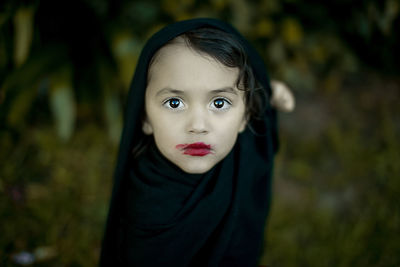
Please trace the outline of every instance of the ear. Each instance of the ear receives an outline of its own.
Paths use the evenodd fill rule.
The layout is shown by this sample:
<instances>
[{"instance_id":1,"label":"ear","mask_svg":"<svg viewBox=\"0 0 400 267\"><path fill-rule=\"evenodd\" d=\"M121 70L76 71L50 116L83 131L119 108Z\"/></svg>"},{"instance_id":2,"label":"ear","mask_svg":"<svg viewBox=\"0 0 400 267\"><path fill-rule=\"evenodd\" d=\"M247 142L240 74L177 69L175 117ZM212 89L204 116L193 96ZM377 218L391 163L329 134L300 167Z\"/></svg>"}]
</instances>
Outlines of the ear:
<instances>
[{"instance_id":1,"label":"ear","mask_svg":"<svg viewBox=\"0 0 400 267\"><path fill-rule=\"evenodd\" d=\"M142 126L142 130L144 134L149 135L153 134L153 129L150 123L146 117L143 121Z\"/></svg>"},{"instance_id":2,"label":"ear","mask_svg":"<svg viewBox=\"0 0 400 267\"><path fill-rule=\"evenodd\" d=\"M242 133L246 128L248 120L248 116L246 115L244 115L241 123L239 127L238 133Z\"/></svg>"},{"instance_id":3,"label":"ear","mask_svg":"<svg viewBox=\"0 0 400 267\"><path fill-rule=\"evenodd\" d=\"M275 107L277 109L284 112L290 112L294 110L295 106L295 99L293 94L288 86L282 82L272 80L271 83L272 94L271 101L271 105Z\"/></svg>"}]
</instances>

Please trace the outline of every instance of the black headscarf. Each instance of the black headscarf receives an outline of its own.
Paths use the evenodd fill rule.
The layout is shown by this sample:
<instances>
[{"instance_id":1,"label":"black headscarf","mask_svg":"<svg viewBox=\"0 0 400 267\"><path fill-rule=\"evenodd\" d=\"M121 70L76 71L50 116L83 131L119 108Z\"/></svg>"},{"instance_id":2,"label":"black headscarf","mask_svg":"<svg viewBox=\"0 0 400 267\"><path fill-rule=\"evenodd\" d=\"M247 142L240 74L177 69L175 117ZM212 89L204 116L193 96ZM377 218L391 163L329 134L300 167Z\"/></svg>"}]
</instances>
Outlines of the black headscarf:
<instances>
[{"instance_id":1,"label":"black headscarf","mask_svg":"<svg viewBox=\"0 0 400 267\"><path fill-rule=\"evenodd\" d=\"M270 204L273 159L278 147L275 110L268 105L261 120L251 121L252 130L248 127L239 136L233 149L224 159L205 174L187 174L163 157L153 142L139 158L132 158L132 150L144 136L142 132L142 119L148 67L150 61L155 52L167 42L188 31L203 27L213 27L234 35L244 47L256 78L266 91L267 95L271 95L270 82L262 59L247 41L230 25L215 19L200 18L178 22L165 27L150 38L142 51L129 92L123 132L121 140L109 213L101 251L100 266L239 266L256 266L261 253L264 227Z\"/></svg>"}]
</instances>

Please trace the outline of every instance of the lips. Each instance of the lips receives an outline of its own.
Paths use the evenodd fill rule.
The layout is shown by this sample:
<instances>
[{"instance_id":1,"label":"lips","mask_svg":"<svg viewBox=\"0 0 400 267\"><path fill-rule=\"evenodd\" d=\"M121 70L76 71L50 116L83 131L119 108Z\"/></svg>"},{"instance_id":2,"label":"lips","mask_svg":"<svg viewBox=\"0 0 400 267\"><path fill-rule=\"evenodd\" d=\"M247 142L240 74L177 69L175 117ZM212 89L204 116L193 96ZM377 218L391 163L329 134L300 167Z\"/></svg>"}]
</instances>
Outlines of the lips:
<instances>
[{"instance_id":1,"label":"lips","mask_svg":"<svg viewBox=\"0 0 400 267\"><path fill-rule=\"evenodd\" d=\"M203 156L207 155L211 153L211 145L208 145L202 142L195 142L197 143L187 144L180 144L175 147L183 152L183 154L193 156Z\"/></svg>"}]
</instances>

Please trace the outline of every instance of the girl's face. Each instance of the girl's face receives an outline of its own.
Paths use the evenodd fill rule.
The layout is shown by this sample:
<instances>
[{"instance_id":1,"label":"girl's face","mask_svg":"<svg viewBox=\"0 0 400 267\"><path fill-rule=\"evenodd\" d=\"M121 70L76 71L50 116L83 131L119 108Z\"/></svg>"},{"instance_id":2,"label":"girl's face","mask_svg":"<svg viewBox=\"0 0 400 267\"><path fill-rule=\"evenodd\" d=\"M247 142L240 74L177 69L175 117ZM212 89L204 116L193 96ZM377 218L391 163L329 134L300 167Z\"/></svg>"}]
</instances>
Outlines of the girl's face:
<instances>
[{"instance_id":1,"label":"girl's face","mask_svg":"<svg viewBox=\"0 0 400 267\"><path fill-rule=\"evenodd\" d=\"M235 87L239 71L238 68L229 68L209 56L197 53L182 43L174 43L161 49L149 71L149 80L146 91L145 102L146 119L143 125L144 134L153 134L157 147L164 156L184 171L188 173L205 173L223 159L232 149L236 141L238 133L242 132L246 125L245 115L244 92Z\"/></svg>"}]
</instances>

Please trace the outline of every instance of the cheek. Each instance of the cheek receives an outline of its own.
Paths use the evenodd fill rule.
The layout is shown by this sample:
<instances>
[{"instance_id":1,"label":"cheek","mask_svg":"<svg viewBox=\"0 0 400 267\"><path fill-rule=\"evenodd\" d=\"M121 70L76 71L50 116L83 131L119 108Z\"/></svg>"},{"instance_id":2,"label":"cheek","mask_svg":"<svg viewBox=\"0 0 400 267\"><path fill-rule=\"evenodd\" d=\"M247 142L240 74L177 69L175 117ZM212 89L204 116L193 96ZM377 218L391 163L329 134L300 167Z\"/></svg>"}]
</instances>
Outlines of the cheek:
<instances>
[{"instance_id":1,"label":"cheek","mask_svg":"<svg viewBox=\"0 0 400 267\"><path fill-rule=\"evenodd\" d=\"M153 129L153 133L154 137L160 145L161 144L168 144L171 142L176 142L177 137L178 137L182 127L181 124L181 120L177 119L172 120L169 117L160 115L158 112L158 116L152 116L151 121L151 122Z\"/></svg>"},{"instance_id":2,"label":"cheek","mask_svg":"<svg viewBox=\"0 0 400 267\"><path fill-rule=\"evenodd\" d=\"M154 132L160 131L160 129L164 129L165 130L169 123L168 119L165 115L163 111L157 106L158 104L150 102L151 103L146 103L146 109L147 119L153 129Z\"/></svg>"},{"instance_id":3,"label":"cheek","mask_svg":"<svg viewBox=\"0 0 400 267\"><path fill-rule=\"evenodd\" d=\"M237 137L239 133L242 120L238 120L237 118L233 118L227 119L227 118L218 122L218 138L221 143L220 144L224 146L227 149L232 148L234 145L236 141Z\"/></svg>"},{"instance_id":4,"label":"cheek","mask_svg":"<svg viewBox=\"0 0 400 267\"><path fill-rule=\"evenodd\" d=\"M245 121L245 114L244 107L239 109L235 112L226 117L223 121L225 127L223 128L228 129L229 129L229 132L233 133L233 132L237 134L241 129L241 127Z\"/></svg>"},{"instance_id":5,"label":"cheek","mask_svg":"<svg viewBox=\"0 0 400 267\"><path fill-rule=\"evenodd\" d=\"M223 145L228 148L231 147L233 147L236 141L238 135L238 131L237 127L232 127L230 128L225 128L225 131L221 132L220 137L220 141L222 141Z\"/></svg>"}]
</instances>

